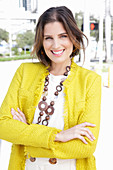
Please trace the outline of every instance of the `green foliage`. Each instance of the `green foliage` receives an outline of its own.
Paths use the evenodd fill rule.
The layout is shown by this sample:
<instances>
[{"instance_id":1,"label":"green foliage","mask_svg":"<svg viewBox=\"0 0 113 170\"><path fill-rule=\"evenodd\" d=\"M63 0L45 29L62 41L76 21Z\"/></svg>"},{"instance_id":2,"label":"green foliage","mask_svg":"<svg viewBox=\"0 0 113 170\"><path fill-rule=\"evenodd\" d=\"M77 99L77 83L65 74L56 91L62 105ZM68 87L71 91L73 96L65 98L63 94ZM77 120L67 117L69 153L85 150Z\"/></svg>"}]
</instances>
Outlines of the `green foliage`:
<instances>
[{"instance_id":1,"label":"green foliage","mask_svg":"<svg viewBox=\"0 0 113 170\"><path fill-rule=\"evenodd\" d=\"M29 54L27 55L22 55L14 57L10 57L4 58L6 57L0 57L0 62L6 61L19 60L28 59L32 59L32 58Z\"/></svg>"},{"instance_id":2,"label":"green foliage","mask_svg":"<svg viewBox=\"0 0 113 170\"><path fill-rule=\"evenodd\" d=\"M34 35L31 30L30 30L26 31L26 32L22 34L18 34L17 36L16 43L17 41L17 46L21 48L23 48L28 45L30 48L31 48L34 42Z\"/></svg>"},{"instance_id":3,"label":"green foliage","mask_svg":"<svg viewBox=\"0 0 113 170\"><path fill-rule=\"evenodd\" d=\"M22 49L21 55L24 55L25 53L24 49L23 51ZM30 54L31 52L30 51L26 51L26 54Z\"/></svg>"},{"instance_id":4,"label":"green foliage","mask_svg":"<svg viewBox=\"0 0 113 170\"><path fill-rule=\"evenodd\" d=\"M5 56L10 56L10 54L8 53L6 53Z\"/></svg>"},{"instance_id":5,"label":"green foliage","mask_svg":"<svg viewBox=\"0 0 113 170\"><path fill-rule=\"evenodd\" d=\"M7 42L8 42L9 37L9 33L6 31L0 28L0 42L4 40Z\"/></svg>"},{"instance_id":6,"label":"green foliage","mask_svg":"<svg viewBox=\"0 0 113 170\"><path fill-rule=\"evenodd\" d=\"M17 46L12 48L13 54L13 55L17 55L15 56L20 55L25 55L25 53L28 54L32 53L30 51L26 51L26 53L23 49L21 53L20 51L19 53L18 48Z\"/></svg>"},{"instance_id":7,"label":"green foliage","mask_svg":"<svg viewBox=\"0 0 113 170\"><path fill-rule=\"evenodd\" d=\"M4 56L2 55L4 54L0 53L0 57Z\"/></svg>"},{"instance_id":8,"label":"green foliage","mask_svg":"<svg viewBox=\"0 0 113 170\"><path fill-rule=\"evenodd\" d=\"M18 48L17 47L13 47L12 50L14 54L15 55L19 55Z\"/></svg>"},{"instance_id":9,"label":"green foliage","mask_svg":"<svg viewBox=\"0 0 113 170\"><path fill-rule=\"evenodd\" d=\"M79 27L80 31L83 23L83 12L79 11L81 12L75 14L75 18L77 25Z\"/></svg>"}]
</instances>

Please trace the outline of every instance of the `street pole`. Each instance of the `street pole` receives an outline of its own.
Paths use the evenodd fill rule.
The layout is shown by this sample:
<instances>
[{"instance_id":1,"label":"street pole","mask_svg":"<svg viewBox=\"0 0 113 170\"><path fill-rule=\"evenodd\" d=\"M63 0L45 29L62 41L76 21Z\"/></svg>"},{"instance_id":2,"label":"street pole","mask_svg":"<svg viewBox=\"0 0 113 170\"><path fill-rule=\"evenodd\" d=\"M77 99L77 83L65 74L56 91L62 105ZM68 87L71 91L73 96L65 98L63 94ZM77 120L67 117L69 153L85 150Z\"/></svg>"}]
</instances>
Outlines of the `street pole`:
<instances>
[{"instance_id":1,"label":"street pole","mask_svg":"<svg viewBox=\"0 0 113 170\"><path fill-rule=\"evenodd\" d=\"M9 23L8 21L9 27L9 49L10 57L12 57L12 37L11 24L11 18L8 19Z\"/></svg>"},{"instance_id":2,"label":"street pole","mask_svg":"<svg viewBox=\"0 0 113 170\"><path fill-rule=\"evenodd\" d=\"M106 53L107 57L106 60L107 62L111 61L111 24L110 9L110 0L106 0L105 3L105 33L106 37L105 35L106 39Z\"/></svg>"},{"instance_id":3,"label":"street pole","mask_svg":"<svg viewBox=\"0 0 113 170\"><path fill-rule=\"evenodd\" d=\"M102 7L102 11L101 9L99 16L100 14L99 19L100 19L99 24L99 40L98 51L99 49L98 53L99 59L99 63L100 71L102 71L103 59L103 18L104 12ZM101 4L102 4L102 0L101 0Z\"/></svg>"},{"instance_id":4,"label":"street pole","mask_svg":"<svg viewBox=\"0 0 113 170\"><path fill-rule=\"evenodd\" d=\"M83 25L84 29L84 33L88 38L90 43L90 23L89 8L89 3L88 5L89 1L87 0L85 0L84 3L84 16ZM84 68L85 66L88 70L90 67L90 51L89 47L87 47L85 53L85 59Z\"/></svg>"}]
</instances>

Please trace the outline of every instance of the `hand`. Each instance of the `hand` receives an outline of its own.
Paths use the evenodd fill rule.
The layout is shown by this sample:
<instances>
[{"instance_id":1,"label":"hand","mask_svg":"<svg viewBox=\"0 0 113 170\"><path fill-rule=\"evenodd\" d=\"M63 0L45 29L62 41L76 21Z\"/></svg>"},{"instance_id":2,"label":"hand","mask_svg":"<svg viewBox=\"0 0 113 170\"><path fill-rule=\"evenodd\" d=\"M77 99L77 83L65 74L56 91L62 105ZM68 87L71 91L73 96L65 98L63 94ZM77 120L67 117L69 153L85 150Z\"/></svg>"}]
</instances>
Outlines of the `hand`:
<instances>
[{"instance_id":1,"label":"hand","mask_svg":"<svg viewBox=\"0 0 113 170\"><path fill-rule=\"evenodd\" d=\"M23 112L18 108L17 107L18 112L16 112L12 107L11 109L11 113L13 117L13 119L18 120L22 122L27 124L26 118Z\"/></svg>"},{"instance_id":2,"label":"hand","mask_svg":"<svg viewBox=\"0 0 113 170\"><path fill-rule=\"evenodd\" d=\"M91 127L95 127L96 125L91 123L85 122L84 123L77 125L71 128L64 131L62 131L56 135L55 141L58 141L65 142L69 141L73 139L77 139L77 138L81 140L83 143L87 144L87 142L84 137L87 137L90 141L94 141L95 139L94 135L92 133L87 127L87 126Z\"/></svg>"}]
</instances>

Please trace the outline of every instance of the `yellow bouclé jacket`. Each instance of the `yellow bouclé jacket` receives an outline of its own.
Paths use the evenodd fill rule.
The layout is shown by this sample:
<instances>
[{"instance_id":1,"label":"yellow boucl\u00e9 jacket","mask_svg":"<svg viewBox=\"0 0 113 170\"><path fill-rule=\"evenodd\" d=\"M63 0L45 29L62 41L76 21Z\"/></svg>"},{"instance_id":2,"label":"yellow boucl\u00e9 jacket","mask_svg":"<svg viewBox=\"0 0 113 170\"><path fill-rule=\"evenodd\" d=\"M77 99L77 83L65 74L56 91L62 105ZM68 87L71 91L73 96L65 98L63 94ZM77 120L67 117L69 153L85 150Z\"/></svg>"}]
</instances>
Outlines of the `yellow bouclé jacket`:
<instances>
[{"instance_id":1,"label":"yellow boucl\u00e9 jacket","mask_svg":"<svg viewBox=\"0 0 113 170\"><path fill-rule=\"evenodd\" d=\"M49 127L42 125L32 124L36 107L37 106L43 91L45 77L48 73L47 67L40 63L23 63L17 70L14 76L9 88L6 96L1 106L0 111L0 138L8 141L13 143L11 155L9 165L9 170L25 170L25 160L31 156L34 157L57 158L64 159L76 159L76 170L96 170L95 159L93 155L96 148L97 141L99 133L100 119L101 90L101 77L94 72L81 67L76 64L72 61L70 74L69 74L67 79L63 82L64 88L65 99L64 110L64 130L65 130L83 122L88 122L96 124L96 127L89 127L96 139L92 142L86 138L89 144L84 144L81 140L77 139L72 140L64 143L60 142L54 142L55 136L60 130L55 128ZM11 112L11 108L17 109L19 107L25 115L27 120L28 125L12 118Z\"/></svg>"}]
</instances>

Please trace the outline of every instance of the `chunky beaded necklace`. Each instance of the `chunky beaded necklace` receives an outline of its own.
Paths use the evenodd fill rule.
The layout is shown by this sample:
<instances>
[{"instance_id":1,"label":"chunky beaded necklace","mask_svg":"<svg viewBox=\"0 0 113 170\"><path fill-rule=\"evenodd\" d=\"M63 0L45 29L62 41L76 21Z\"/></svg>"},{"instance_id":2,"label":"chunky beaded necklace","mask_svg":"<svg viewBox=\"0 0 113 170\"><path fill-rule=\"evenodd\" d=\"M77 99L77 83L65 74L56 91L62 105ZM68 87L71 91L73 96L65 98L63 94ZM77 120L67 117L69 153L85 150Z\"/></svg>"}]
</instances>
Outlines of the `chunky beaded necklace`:
<instances>
[{"instance_id":1,"label":"chunky beaded necklace","mask_svg":"<svg viewBox=\"0 0 113 170\"><path fill-rule=\"evenodd\" d=\"M42 97L42 101L39 102L38 107L40 111L37 124L41 123L42 121L42 125L48 126L48 122L50 118L50 117L54 112L54 106L55 102L52 100L49 105L48 105L46 101L47 99L46 95L47 96L48 87L47 87L49 84L49 76L47 75L45 79L44 88L44 96ZM59 94L62 90L62 88L64 80L62 80L59 85L56 86L56 90L54 94L56 96L60 95ZM66 66L66 73L65 71L64 76L68 77L66 76L68 76L68 72L70 71L70 66ZM45 112L46 116L44 120L42 120L42 116L43 116Z\"/></svg>"},{"instance_id":2,"label":"chunky beaded necklace","mask_svg":"<svg viewBox=\"0 0 113 170\"><path fill-rule=\"evenodd\" d=\"M48 87L47 87L49 84L49 76L46 76L44 86L44 96L42 97L42 101L39 102L38 107L40 111L37 124L41 123L42 121L42 125L48 126L48 122L50 118L50 117L54 112L54 106L55 102L52 100L49 105L48 105L46 101L47 99L46 95L47 96ZM63 83L65 79L63 79L60 83L60 84L56 86L56 90L54 94L56 96L60 95L59 94L62 90ZM55 158L50 158L49 161L51 164L55 164L57 163L57 159ZM70 66L67 66L66 69L66 73L65 71L64 76L66 76L67 78L68 74L69 70L70 72ZM36 158L30 157L30 161L33 162L37 159ZM44 120L42 120L42 116L43 116L45 112L46 116Z\"/></svg>"}]
</instances>

